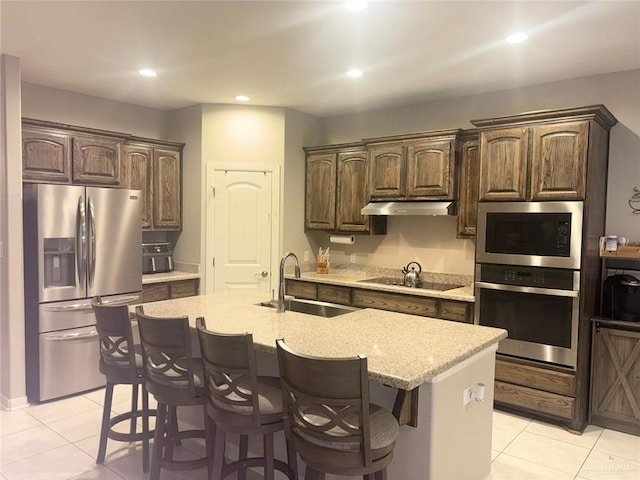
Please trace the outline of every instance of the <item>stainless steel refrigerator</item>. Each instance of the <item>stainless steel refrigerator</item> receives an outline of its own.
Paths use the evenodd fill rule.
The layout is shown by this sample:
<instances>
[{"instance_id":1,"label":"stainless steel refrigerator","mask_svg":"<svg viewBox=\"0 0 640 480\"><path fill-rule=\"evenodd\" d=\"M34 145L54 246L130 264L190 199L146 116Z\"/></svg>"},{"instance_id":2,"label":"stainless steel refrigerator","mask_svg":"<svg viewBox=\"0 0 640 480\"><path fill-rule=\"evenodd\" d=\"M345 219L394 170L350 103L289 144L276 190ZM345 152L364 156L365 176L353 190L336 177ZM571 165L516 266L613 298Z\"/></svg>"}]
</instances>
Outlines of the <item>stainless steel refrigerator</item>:
<instances>
[{"instance_id":1,"label":"stainless steel refrigerator","mask_svg":"<svg viewBox=\"0 0 640 480\"><path fill-rule=\"evenodd\" d=\"M27 393L30 401L43 401L84 391L104 385L105 381L98 369L99 347L94 315L91 306L92 297L101 296L104 302L135 303L138 299L142 288L141 215L140 191L108 188L39 184L23 184L24 218L25 317Z\"/></svg>"}]
</instances>

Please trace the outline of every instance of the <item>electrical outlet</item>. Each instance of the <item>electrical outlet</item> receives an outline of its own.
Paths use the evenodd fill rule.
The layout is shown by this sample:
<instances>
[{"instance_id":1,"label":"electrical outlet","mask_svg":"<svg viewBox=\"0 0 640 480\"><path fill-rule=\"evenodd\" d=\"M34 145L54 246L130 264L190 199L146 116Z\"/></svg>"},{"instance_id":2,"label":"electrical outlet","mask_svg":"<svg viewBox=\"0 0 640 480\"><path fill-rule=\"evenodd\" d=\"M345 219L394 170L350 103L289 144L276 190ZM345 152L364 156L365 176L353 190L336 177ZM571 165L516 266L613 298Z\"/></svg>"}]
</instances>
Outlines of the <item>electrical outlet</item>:
<instances>
[{"instance_id":1,"label":"electrical outlet","mask_svg":"<svg viewBox=\"0 0 640 480\"><path fill-rule=\"evenodd\" d=\"M473 400L474 391L474 387L473 385L468 387L463 391L463 406L468 404L469 403Z\"/></svg>"},{"instance_id":2,"label":"electrical outlet","mask_svg":"<svg viewBox=\"0 0 640 480\"><path fill-rule=\"evenodd\" d=\"M310 252L308 251L304 251L303 257L305 262L308 262L310 257Z\"/></svg>"},{"instance_id":3,"label":"electrical outlet","mask_svg":"<svg viewBox=\"0 0 640 480\"><path fill-rule=\"evenodd\" d=\"M355 264L356 262L356 254L354 253L353 252L350 256L350 262Z\"/></svg>"}]
</instances>

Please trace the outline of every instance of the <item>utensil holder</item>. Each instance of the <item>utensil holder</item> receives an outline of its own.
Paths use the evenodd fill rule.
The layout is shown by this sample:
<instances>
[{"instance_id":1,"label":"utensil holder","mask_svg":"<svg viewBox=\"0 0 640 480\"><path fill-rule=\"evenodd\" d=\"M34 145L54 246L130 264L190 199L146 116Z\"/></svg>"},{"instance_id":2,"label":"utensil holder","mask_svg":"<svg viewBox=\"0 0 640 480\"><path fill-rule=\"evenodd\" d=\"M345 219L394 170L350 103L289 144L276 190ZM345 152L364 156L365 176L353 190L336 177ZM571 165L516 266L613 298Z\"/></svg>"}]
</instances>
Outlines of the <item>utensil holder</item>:
<instances>
[{"instance_id":1,"label":"utensil holder","mask_svg":"<svg viewBox=\"0 0 640 480\"><path fill-rule=\"evenodd\" d=\"M316 267L316 272L319 274L328 274L329 272L329 262L317 262Z\"/></svg>"}]
</instances>

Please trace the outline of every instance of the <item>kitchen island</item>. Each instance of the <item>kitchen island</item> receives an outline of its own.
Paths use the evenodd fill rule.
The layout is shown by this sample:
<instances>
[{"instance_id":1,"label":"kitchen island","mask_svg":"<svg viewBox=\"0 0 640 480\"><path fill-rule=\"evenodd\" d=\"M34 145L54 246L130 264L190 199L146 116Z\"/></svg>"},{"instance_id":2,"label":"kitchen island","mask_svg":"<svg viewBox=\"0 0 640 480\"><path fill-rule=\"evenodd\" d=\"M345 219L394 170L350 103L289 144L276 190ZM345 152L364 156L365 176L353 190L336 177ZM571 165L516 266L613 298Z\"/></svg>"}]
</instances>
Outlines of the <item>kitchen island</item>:
<instances>
[{"instance_id":1,"label":"kitchen island","mask_svg":"<svg viewBox=\"0 0 640 480\"><path fill-rule=\"evenodd\" d=\"M332 318L325 318L294 312L277 313L275 309L255 305L267 299L264 293L236 291L155 302L143 305L147 314L158 316L188 315L193 327L198 316L205 316L209 330L225 333L251 332L258 352L259 372L265 374L277 374L277 362L275 356L275 339L282 338L294 349L305 354L329 357L342 357L362 354L367 355L372 401L392 410L398 393L411 392L413 427L406 425L401 428L388 478L400 480L447 479L484 479L490 476L494 368L497 343L508 334L502 330L373 309L363 309ZM471 395L463 393L470 388Z\"/></svg>"}]
</instances>

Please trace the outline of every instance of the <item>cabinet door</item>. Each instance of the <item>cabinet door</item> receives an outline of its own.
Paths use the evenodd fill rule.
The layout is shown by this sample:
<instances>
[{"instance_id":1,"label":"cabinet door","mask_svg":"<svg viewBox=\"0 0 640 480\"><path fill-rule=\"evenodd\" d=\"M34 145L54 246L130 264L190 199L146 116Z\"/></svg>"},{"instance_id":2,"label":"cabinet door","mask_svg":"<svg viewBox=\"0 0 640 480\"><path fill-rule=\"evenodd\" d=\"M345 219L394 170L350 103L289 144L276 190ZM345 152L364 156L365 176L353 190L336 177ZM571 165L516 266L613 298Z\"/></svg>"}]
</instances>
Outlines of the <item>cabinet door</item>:
<instances>
[{"instance_id":1,"label":"cabinet door","mask_svg":"<svg viewBox=\"0 0 640 480\"><path fill-rule=\"evenodd\" d=\"M197 279L189 279L183 280L173 281L169 282L170 290L170 298L180 298L197 295L199 280Z\"/></svg>"},{"instance_id":2,"label":"cabinet door","mask_svg":"<svg viewBox=\"0 0 640 480\"><path fill-rule=\"evenodd\" d=\"M180 152L172 150L162 149L154 149L153 154L153 183L152 194L153 216L153 229L160 230L181 230L181 177Z\"/></svg>"},{"instance_id":3,"label":"cabinet door","mask_svg":"<svg viewBox=\"0 0 640 480\"><path fill-rule=\"evenodd\" d=\"M408 197L454 199L454 164L455 156L453 152L453 141L430 140L409 145L407 149L407 181L406 193Z\"/></svg>"},{"instance_id":4,"label":"cabinet door","mask_svg":"<svg viewBox=\"0 0 640 480\"><path fill-rule=\"evenodd\" d=\"M168 300L170 297L170 288L169 283L165 282L160 283L148 284L143 284L142 288L141 299L141 303L153 302L155 301Z\"/></svg>"},{"instance_id":5,"label":"cabinet door","mask_svg":"<svg viewBox=\"0 0 640 480\"><path fill-rule=\"evenodd\" d=\"M532 162L531 179L531 195L533 200L581 200L585 199L586 177L586 163L588 148L588 141L589 121L570 122L548 125L541 125L533 128Z\"/></svg>"},{"instance_id":6,"label":"cabinet door","mask_svg":"<svg viewBox=\"0 0 640 480\"><path fill-rule=\"evenodd\" d=\"M458 238L464 238L475 237L476 233L479 177L479 142L477 137L470 139L462 140L460 151L461 152L459 184L458 227Z\"/></svg>"},{"instance_id":7,"label":"cabinet door","mask_svg":"<svg viewBox=\"0 0 640 480\"><path fill-rule=\"evenodd\" d=\"M141 205L142 227L145 230L151 229L152 223L151 194L151 181L152 147L125 145L123 148L124 152L122 166L122 184L123 188L140 190L142 199Z\"/></svg>"},{"instance_id":8,"label":"cabinet door","mask_svg":"<svg viewBox=\"0 0 640 480\"><path fill-rule=\"evenodd\" d=\"M121 144L120 140L106 138L95 136L75 136L73 139L73 183L95 185L120 186L120 179Z\"/></svg>"},{"instance_id":9,"label":"cabinet door","mask_svg":"<svg viewBox=\"0 0 640 480\"><path fill-rule=\"evenodd\" d=\"M311 154L307 157L306 164L306 198L305 227L308 229L321 230L334 230L336 225L336 155L332 153L323 153L319 154Z\"/></svg>"},{"instance_id":10,"label":"cabinet door","mask_svg":"<svg viewBox=\"0 0 640 480\"><path fill-rule=\"evenodd\" d=\"M23 181L28 182L71 183L71 137L67 134L48 131L36 128L24 127L22 131L22 145Z\"/></svg>"},{"instance_id":11,"label":"cabinet door","mask_svg":"<svg viewBox=\"0 0 640 480\"><path fill-rule=\"evenodd\" d=\"M338 158L336 215L336 230L352 232L365 232L369 230L369 216L361 215L361 210L368 202L368 164L366 151L357 152L339 153Z\"/></svg>"},{"instance_id":12,"label":"cabinet door","mask_svg":"<svg viewBox=\"0 0 640 480\"><path fill-rule=\"evenodd\" d=\"M528 129L519 127L481 132L480 137L480 173L479 200L526 200L527 165L528 153Z\"/></svg>"},{"instance_id":13,"label":"cabinet door","mask_svg":"<svg viewBox=\"0 0 640 480\"><path fill-rule=\"evenodd\" d=\"M406 164L403 146L395 145L380 145L371 147L369 154L370 184L370 196L373 198L401 198L405 196L405 182Z\"/></svg>"},{"instance_id":14,"label":"cabinet door","mask_svg":"<svg viewBox=\"0 0 640 480\"><path fill-rule=\"evenodd\" d=\"M591 420L595 424L635 434L640 434L640 331L633 331L613 329L594 326L592 349Z\"/></svg>"}]
</instances>

